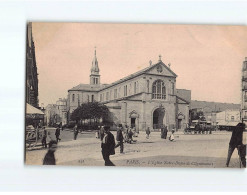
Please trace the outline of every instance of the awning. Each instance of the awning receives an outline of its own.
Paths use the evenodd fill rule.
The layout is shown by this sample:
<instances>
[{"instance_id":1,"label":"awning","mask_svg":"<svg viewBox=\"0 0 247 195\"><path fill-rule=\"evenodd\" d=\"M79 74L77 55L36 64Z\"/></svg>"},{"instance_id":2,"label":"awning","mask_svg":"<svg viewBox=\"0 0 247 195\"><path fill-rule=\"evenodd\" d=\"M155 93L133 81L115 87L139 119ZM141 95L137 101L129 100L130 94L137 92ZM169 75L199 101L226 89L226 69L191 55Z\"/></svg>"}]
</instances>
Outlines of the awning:
<instances>
[{"instance_id":1,"label":"awning","mask_svg":"<svg viewBox=\"0 0 247 195\"><path fill-rule=\"evenodd\" d=\"M27 103L26 106L26 114L37 114L44 115L44 113L40 110L34 107Z\"/></svg>"},{"instance_id":2,"label":"awning","mask_svg":"<svg viewBox=\"0 0 247 195\"><path fill-rule=\"evenodd\" d=\"M219 121L217 125L222 126L237 126L239 122L233 121L229 122L225 121L220 121L220 123Z\"/></svg>"},{"instance_id":3,"label":"awning","mask_svg":"<svg viewBox=\"0 0 247 195\"><path fill-rule=\"evenodd\" d=\"M228 122L226 126L237 126L239 122Z\"/></svg>"}]
</instances>

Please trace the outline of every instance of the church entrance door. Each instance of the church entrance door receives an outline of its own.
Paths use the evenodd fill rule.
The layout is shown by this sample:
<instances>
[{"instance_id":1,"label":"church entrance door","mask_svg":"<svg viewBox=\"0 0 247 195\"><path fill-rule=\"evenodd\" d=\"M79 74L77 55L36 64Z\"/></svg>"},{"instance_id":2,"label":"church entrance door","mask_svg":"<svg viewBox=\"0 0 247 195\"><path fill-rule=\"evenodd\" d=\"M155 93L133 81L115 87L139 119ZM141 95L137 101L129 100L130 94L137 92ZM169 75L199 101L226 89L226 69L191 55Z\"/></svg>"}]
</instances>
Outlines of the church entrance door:
<instances>
[{"instance_id":1,"label":"church entrance door","mask_svg":"<svg viewBox=\"0 0 247 195\"><path fill-rule=\"evenodd\" d=\"M131 128L135 127L136 125L135 124L136 118L131 118Z\"/></svg>"},{"instance_id":2,"label":"church entrance door","mask_svg":"<svg viewBox=\"0 0 247 195\"><path fill-rule=\"evenodd\" d=\"M163 121L165 114L165 110L162 108L157 108L153 113L153 128L154 130L157 129L161 128L163 125Z\"/></svg>"}]
</instances>

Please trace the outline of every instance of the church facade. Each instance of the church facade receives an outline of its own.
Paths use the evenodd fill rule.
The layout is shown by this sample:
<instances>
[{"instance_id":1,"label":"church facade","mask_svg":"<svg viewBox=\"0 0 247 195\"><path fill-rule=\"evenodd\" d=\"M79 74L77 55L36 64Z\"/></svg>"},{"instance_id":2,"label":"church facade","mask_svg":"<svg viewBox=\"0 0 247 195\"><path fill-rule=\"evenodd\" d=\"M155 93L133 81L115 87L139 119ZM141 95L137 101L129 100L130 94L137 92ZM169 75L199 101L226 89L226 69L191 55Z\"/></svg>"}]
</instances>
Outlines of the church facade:
<instances>
[{"instance_id":1,"label":"church facade","mask_svg":"<svg viewBox=\"0 0 247 195\"><path fill-rule=\"evenodd\" d=\"M155 64L151 64L146 68L110 84L106 84L102 85L100 82L100 71L95 51L94 59L92 63L90 79L90 84L80 84L68 90L68 99L67 103L68 107L68 113L72 113L82 102L98 101L106 105L109 109L111 113L111 119L112 123L111 128L115 129L118 124L133 126L138 130L144 130L148 127L152 130L157 130L163 126L167 126L169 130L174 129L182 131L189 122L189 109L191 97L191 90L184 90L176 89L176 79L177 75L171 70L170 65L168 66L163 63L160 56L159 61Z\"/></svg>"}]
</instances>

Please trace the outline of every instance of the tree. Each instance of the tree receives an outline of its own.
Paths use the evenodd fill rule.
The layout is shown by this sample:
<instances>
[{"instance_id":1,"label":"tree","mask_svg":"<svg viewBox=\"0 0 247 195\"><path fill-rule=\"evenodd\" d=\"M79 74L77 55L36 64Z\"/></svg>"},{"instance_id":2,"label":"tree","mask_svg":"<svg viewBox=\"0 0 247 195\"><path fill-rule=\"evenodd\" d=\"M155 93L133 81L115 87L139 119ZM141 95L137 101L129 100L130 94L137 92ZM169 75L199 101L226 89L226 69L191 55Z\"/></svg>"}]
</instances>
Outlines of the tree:
<instances>
[{"instance_id":1,"label":"tree","mask_svg":"<svg viewBox=\"0 0 247 195\"><path fill-rule=\"evenodd\" d=\"M105 120L109 117L109 109L104 104L94 101L96 102L92 102L84 103L73 111L71 115L71 119L77 122L77 124L80 120L81 124L83 121L85 125L85 120L90 120L90 124L93 119L94 123L94 124L99 122L100 119Z\"/></svg>"}]
</instances>

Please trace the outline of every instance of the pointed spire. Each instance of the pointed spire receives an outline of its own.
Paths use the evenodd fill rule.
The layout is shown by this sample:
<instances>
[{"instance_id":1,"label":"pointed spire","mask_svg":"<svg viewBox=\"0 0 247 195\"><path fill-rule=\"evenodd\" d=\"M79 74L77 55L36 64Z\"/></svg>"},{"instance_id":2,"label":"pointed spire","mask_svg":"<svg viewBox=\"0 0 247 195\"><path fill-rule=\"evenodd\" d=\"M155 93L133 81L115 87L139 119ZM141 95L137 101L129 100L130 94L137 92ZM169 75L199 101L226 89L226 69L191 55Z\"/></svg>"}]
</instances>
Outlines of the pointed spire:
<instances>
[{"instance_id":1,"label":"pointed spire","mask_svg":"<svg viewBox=\"0 0 247 195\"><path fill-rule=\"evenodd\" d=\"M99 71L101 70L99 70L97 58L96 53L96 48L95 46L94 57L92 63L91 71L90 80L90 85L100 85L100 78Z\"/></svg>"},{"instance_id":2,"label":"pointed spire","mask_svg":"<svg viewBox=\"0 0 247 195\"><path fill-rule=\"evenodd\" d=\"M99 73L99 69L98 64L96 53L96 46L95 48L95 53L94 58L92 62L91 73L94 74L92 73L96 74L94 73Z\"/></svg>"}]
</instances>

